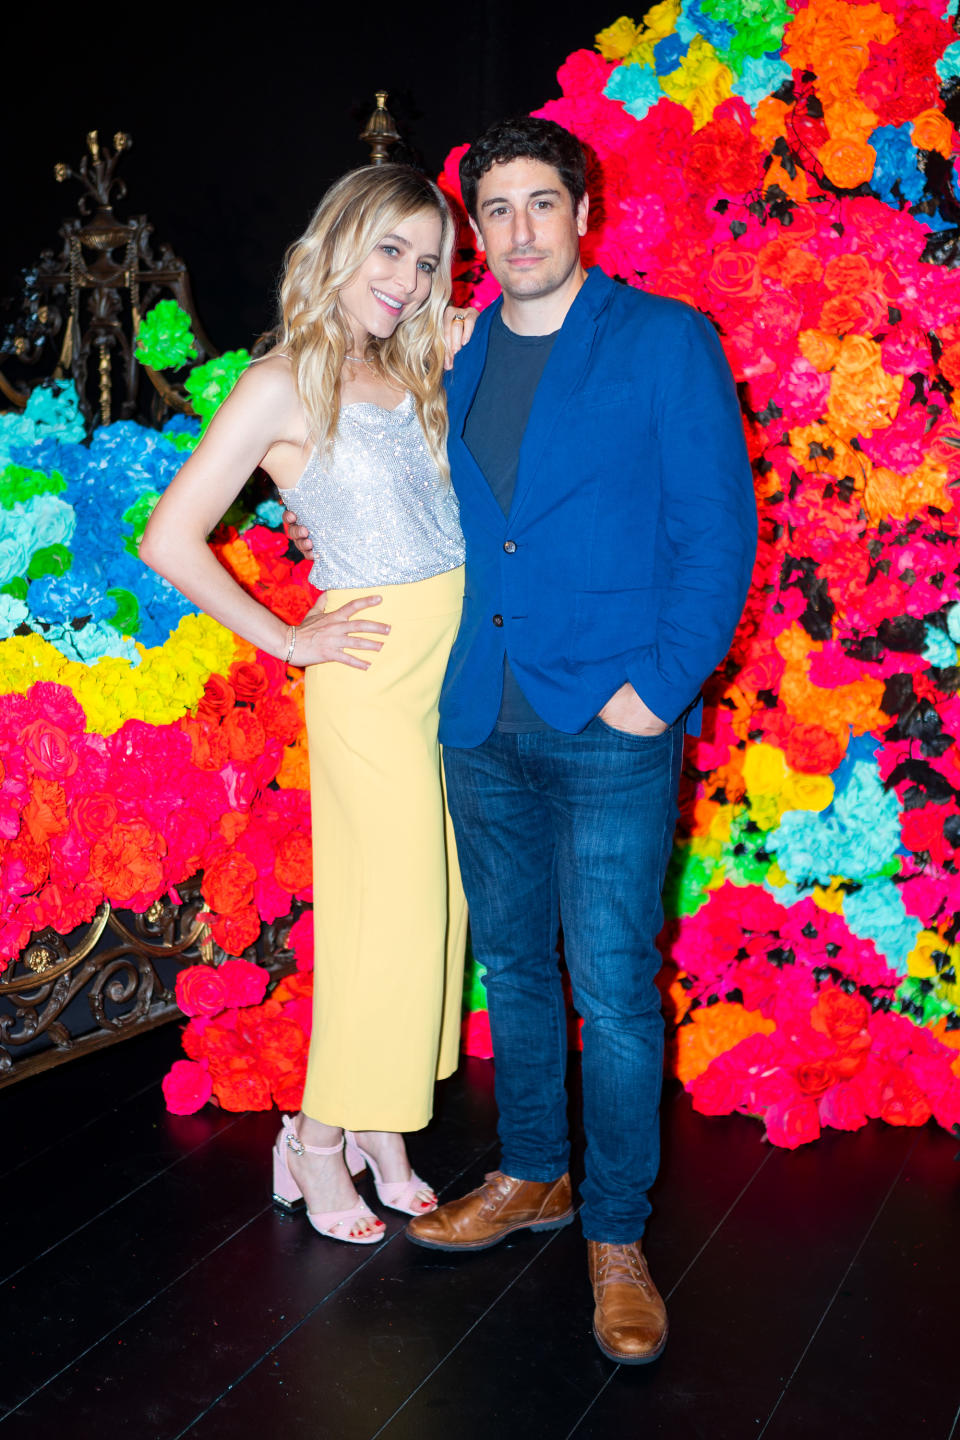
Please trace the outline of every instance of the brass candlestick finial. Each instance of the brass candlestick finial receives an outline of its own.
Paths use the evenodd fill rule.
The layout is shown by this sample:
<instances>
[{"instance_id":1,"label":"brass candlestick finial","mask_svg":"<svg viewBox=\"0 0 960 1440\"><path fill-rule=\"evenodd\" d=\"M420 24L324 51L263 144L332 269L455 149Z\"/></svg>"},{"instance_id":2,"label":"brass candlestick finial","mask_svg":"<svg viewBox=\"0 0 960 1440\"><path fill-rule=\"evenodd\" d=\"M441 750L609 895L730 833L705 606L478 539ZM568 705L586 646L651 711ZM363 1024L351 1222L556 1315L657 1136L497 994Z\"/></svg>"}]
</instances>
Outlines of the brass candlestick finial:
<instances>
[{"instance_id":1,"label":"brass candlestick finial","mask_svg":"<svg viewBox=\"0 0 960 1440\"><path fill-rule=\"evenodd\" d=\"M387 163L389 159L389 148L399 140L400 136L392 116L386 108L387 92L382 90L375 93L377 105L359 138L370 146L371 152L370 163L376 165Z\"/></svg>"}]
</instances>

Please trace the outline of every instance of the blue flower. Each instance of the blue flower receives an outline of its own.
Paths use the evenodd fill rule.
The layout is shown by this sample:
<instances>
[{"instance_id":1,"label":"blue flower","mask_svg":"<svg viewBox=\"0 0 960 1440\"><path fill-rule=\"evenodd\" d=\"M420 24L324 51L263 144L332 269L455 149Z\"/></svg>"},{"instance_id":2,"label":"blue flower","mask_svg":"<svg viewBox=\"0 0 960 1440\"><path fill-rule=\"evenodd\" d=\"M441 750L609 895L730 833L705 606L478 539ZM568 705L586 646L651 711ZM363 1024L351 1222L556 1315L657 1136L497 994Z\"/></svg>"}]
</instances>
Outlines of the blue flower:
<instances>
[{"instance_id":1,"label":"blue flower","mask_svg":"<svg viewBox=\"0 0 960 1440\"><path fill-rule=\"evenodd\" d=\"M736 34L735 28L729 23L714 19L704 13L701 0L684 0L675 31L688 45L698 33L703 36L718 52L723 52L729 47Z\"/></svg>"},{"instance_id":2,"label":"blue flower","mask_svg":"<svg viewBox=\"0 0 960 1440\"><path fill-rule=\"evenodd\" d=\"M899 209L902 202L915 203L924 193L925 177L918 167L918 153L911 140L912 127L909 122L902 125L877 127L869 137L869 143L875 149L877 157L870 185L875 194L886 204ZM899 196L893 191L894 184L898 186Z\"/></svg>"},{"instance_id":3,"label":"blue flower","mask_svg":"<svg viewBox=\"0 0 960 1440\"><path fill-rule=\"evenodd\" d=\"M33 616L42 623L56 624L89 616L93 619L102 619L115 611L114 601L106 595L102 574L93 573L98 567L87 565L85 574L80 576L73 570L62 576L45 576L31 583L28 593L28 603Z\"/></svg>"},{"instance_id":4,"label":"blue flower","mask_svg":"<svg viewBox=\"0 0 960 1440\"><path fill-rule=\"evenodd\" d=\"M678 34L674 32L658 42L655 46L653 52L655 69L658 76L672 74L679 66L681 58L686 55L689 48L689 43L682 40Z\"/></svg>"}]
</instances>

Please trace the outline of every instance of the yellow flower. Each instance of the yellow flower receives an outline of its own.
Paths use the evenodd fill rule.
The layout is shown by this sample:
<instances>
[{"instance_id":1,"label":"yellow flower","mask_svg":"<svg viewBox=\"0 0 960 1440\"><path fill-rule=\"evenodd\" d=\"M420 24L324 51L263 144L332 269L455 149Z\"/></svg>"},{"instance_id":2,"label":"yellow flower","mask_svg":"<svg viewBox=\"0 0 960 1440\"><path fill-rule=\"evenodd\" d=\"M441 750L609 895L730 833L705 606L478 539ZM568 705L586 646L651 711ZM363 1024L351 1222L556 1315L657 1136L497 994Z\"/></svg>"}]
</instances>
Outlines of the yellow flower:
<instances>
[{"instance_id":1,"label":"yellow flower","mask_svg":"<svg viewBox=\"0 0 960 1440\"><path fill-rule=\"evenodd\" d=\"M643 28L637 26L627 16L622 16L595 36L596 47L603 59L622 61L638 42Z\"/></svg>"},{"instance_id":2,"label":"yellow flower","mask_svg":"<svg viewBox=\"0 0 960 1440\"><path fill-rule=\"evenodd\" d=\"M695 129L701 128L710 121L717 106L732 95L732 73L728 67L721 63L713 46L698 34L692 41L686 55L680 59L678 70L668 76L660 76L661 87L670 98L691 110Z\"/></svg>"},{"instance_id":3,"label":"yellow flower","mask_svg":"<svg viewBox=\"0 0 960 1440\"><path fill-rule=\"evenodd\" d=\"M655 44L674 32L681 7L681 0L661 0L645 14L641 35L643 41Z\"/></svg>"},{"instance_id":4,"label":"yellow flower","mask_svg":"<svg viewBox=\"0 0 960 1440\"><path fill-rule=\"evenodd\" d=\"M783 809L788 810L804 810L822 811L831 804L834 796L834 782L827 776L801 774L791 771L783 787Z\"/></svg>"},{"instance_id":5,"label":"yellow flower","mask_svg":"<svg viewBox=\"0 0 960 1440\"><path fill-rule=\"evenodd\" d=\"M749 792L773 794L780 792L788 773L788 768L782 751L764 742L749 747L744 758L743 769L744 780Z\"/></svg>"},{"instance_id":6,"label":"yellow flower","mask_svg":"<svg viewBox=\"0 0 960 1440\"><path fill-rule=\"evenodd\" d=\"M920 932L914 947L907 957L907 968L908 974L917 978L936 979L938 972L934 954L947 955L951 966L956 970L960 961L960 946L948 943L943 936L934 931L924 929Z\"/></svg>"},{"instance_id":7,"label":"yellow flower","mask_svg":"<svg viewBox=\"0 0 960 1440\"><path fill-rule=\"evenodd\" d=\"M843 908L844 892L839 887L839 877L832 877L829 887L815 886L812 895L813 902L822 909L831 913L842 914Z\"/></svg>"}]
</instances>

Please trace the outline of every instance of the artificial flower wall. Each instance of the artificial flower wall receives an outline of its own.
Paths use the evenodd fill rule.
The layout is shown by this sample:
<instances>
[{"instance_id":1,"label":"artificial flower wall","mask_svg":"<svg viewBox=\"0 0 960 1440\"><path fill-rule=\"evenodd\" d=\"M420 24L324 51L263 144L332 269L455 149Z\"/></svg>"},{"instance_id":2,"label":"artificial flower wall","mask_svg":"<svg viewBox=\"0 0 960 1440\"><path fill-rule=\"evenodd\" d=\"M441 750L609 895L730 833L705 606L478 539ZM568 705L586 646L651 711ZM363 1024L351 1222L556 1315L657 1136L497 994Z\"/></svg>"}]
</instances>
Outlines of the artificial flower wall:
<instances>
[{"instance_id":1,"label":"artificial flower wall","mask_svg":"<svg viewBox=\"0 0 960 1440\"><path fill-rule=\"evenodd\" d=\"M567 126L590 148L591 216L585 258L633 286L693 304L714 321L739 385L760 510L760 546L752 591L728 661L710 683L703 735L689 745L682 825L669 880L664 952L674 967L675 1063L699 1110L760 1115L773 1142L790 1146L815 1138L823 1125L852 1129L879 1115L892 1123L960 1122L960 870L960 668L960 541L953 495L960 478L960 208L955 197L960 47L955 31L956 4L827 0L662 0L639 21L621 17L560 68L561 97L536 112ZM467 248L461 251L459 302L487 303L499 290ZM442 183L457 197L460 147L449 156ZM475 1014L471 1031L483 1048L483 1015Z\"/></svg>"}]
</instances>

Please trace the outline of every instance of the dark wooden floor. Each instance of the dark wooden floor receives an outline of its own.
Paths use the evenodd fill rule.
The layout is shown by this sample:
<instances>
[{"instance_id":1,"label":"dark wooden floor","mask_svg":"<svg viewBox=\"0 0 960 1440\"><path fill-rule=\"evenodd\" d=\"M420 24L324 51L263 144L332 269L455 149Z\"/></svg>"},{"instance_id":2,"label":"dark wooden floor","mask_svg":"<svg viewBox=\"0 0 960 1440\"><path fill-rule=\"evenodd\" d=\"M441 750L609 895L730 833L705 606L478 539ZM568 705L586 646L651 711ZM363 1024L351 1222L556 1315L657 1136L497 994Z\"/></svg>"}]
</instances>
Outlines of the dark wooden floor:
<instances>
[{"instance_id":1,"label":"dark wooden floor","mask_svg":"<svg viewBox=\"0 0 960 1440\"><path fill-rule=\"evenodd\" d=\"M179 1051L176 1027L168 1027L0 1092L4 1163L2 1440L108 1440L114 1434L145 1440L239 1440L332 1437L336 1440L605 1440L616 1437L896 1440L960 1435L957 1143L941 1131L893 1129L877 1123L790 1154L764 1145L754 1121L697 1117L684 1094L672 1091L664 1105L664 1160L647 1247L655 1275L669 1302L673 1332L666 1353L655 1367L617 1368L598 1353L590 1334L591 1304L579 1227L541 1236L521 1235L482 1256L436 1256L408 1244L392 1211L385 1243L366 1249L322 1240L301 1219L279 1216L270 1205L268 1152L278 1123L273 1115L170 1117L164 1109L157 1079ZM496 1162L491 1066L474 1060L441 1089L436 1122L410 1145L414 1162L446 1196L470 1187Z\"/></svg>"}]
</instances>

